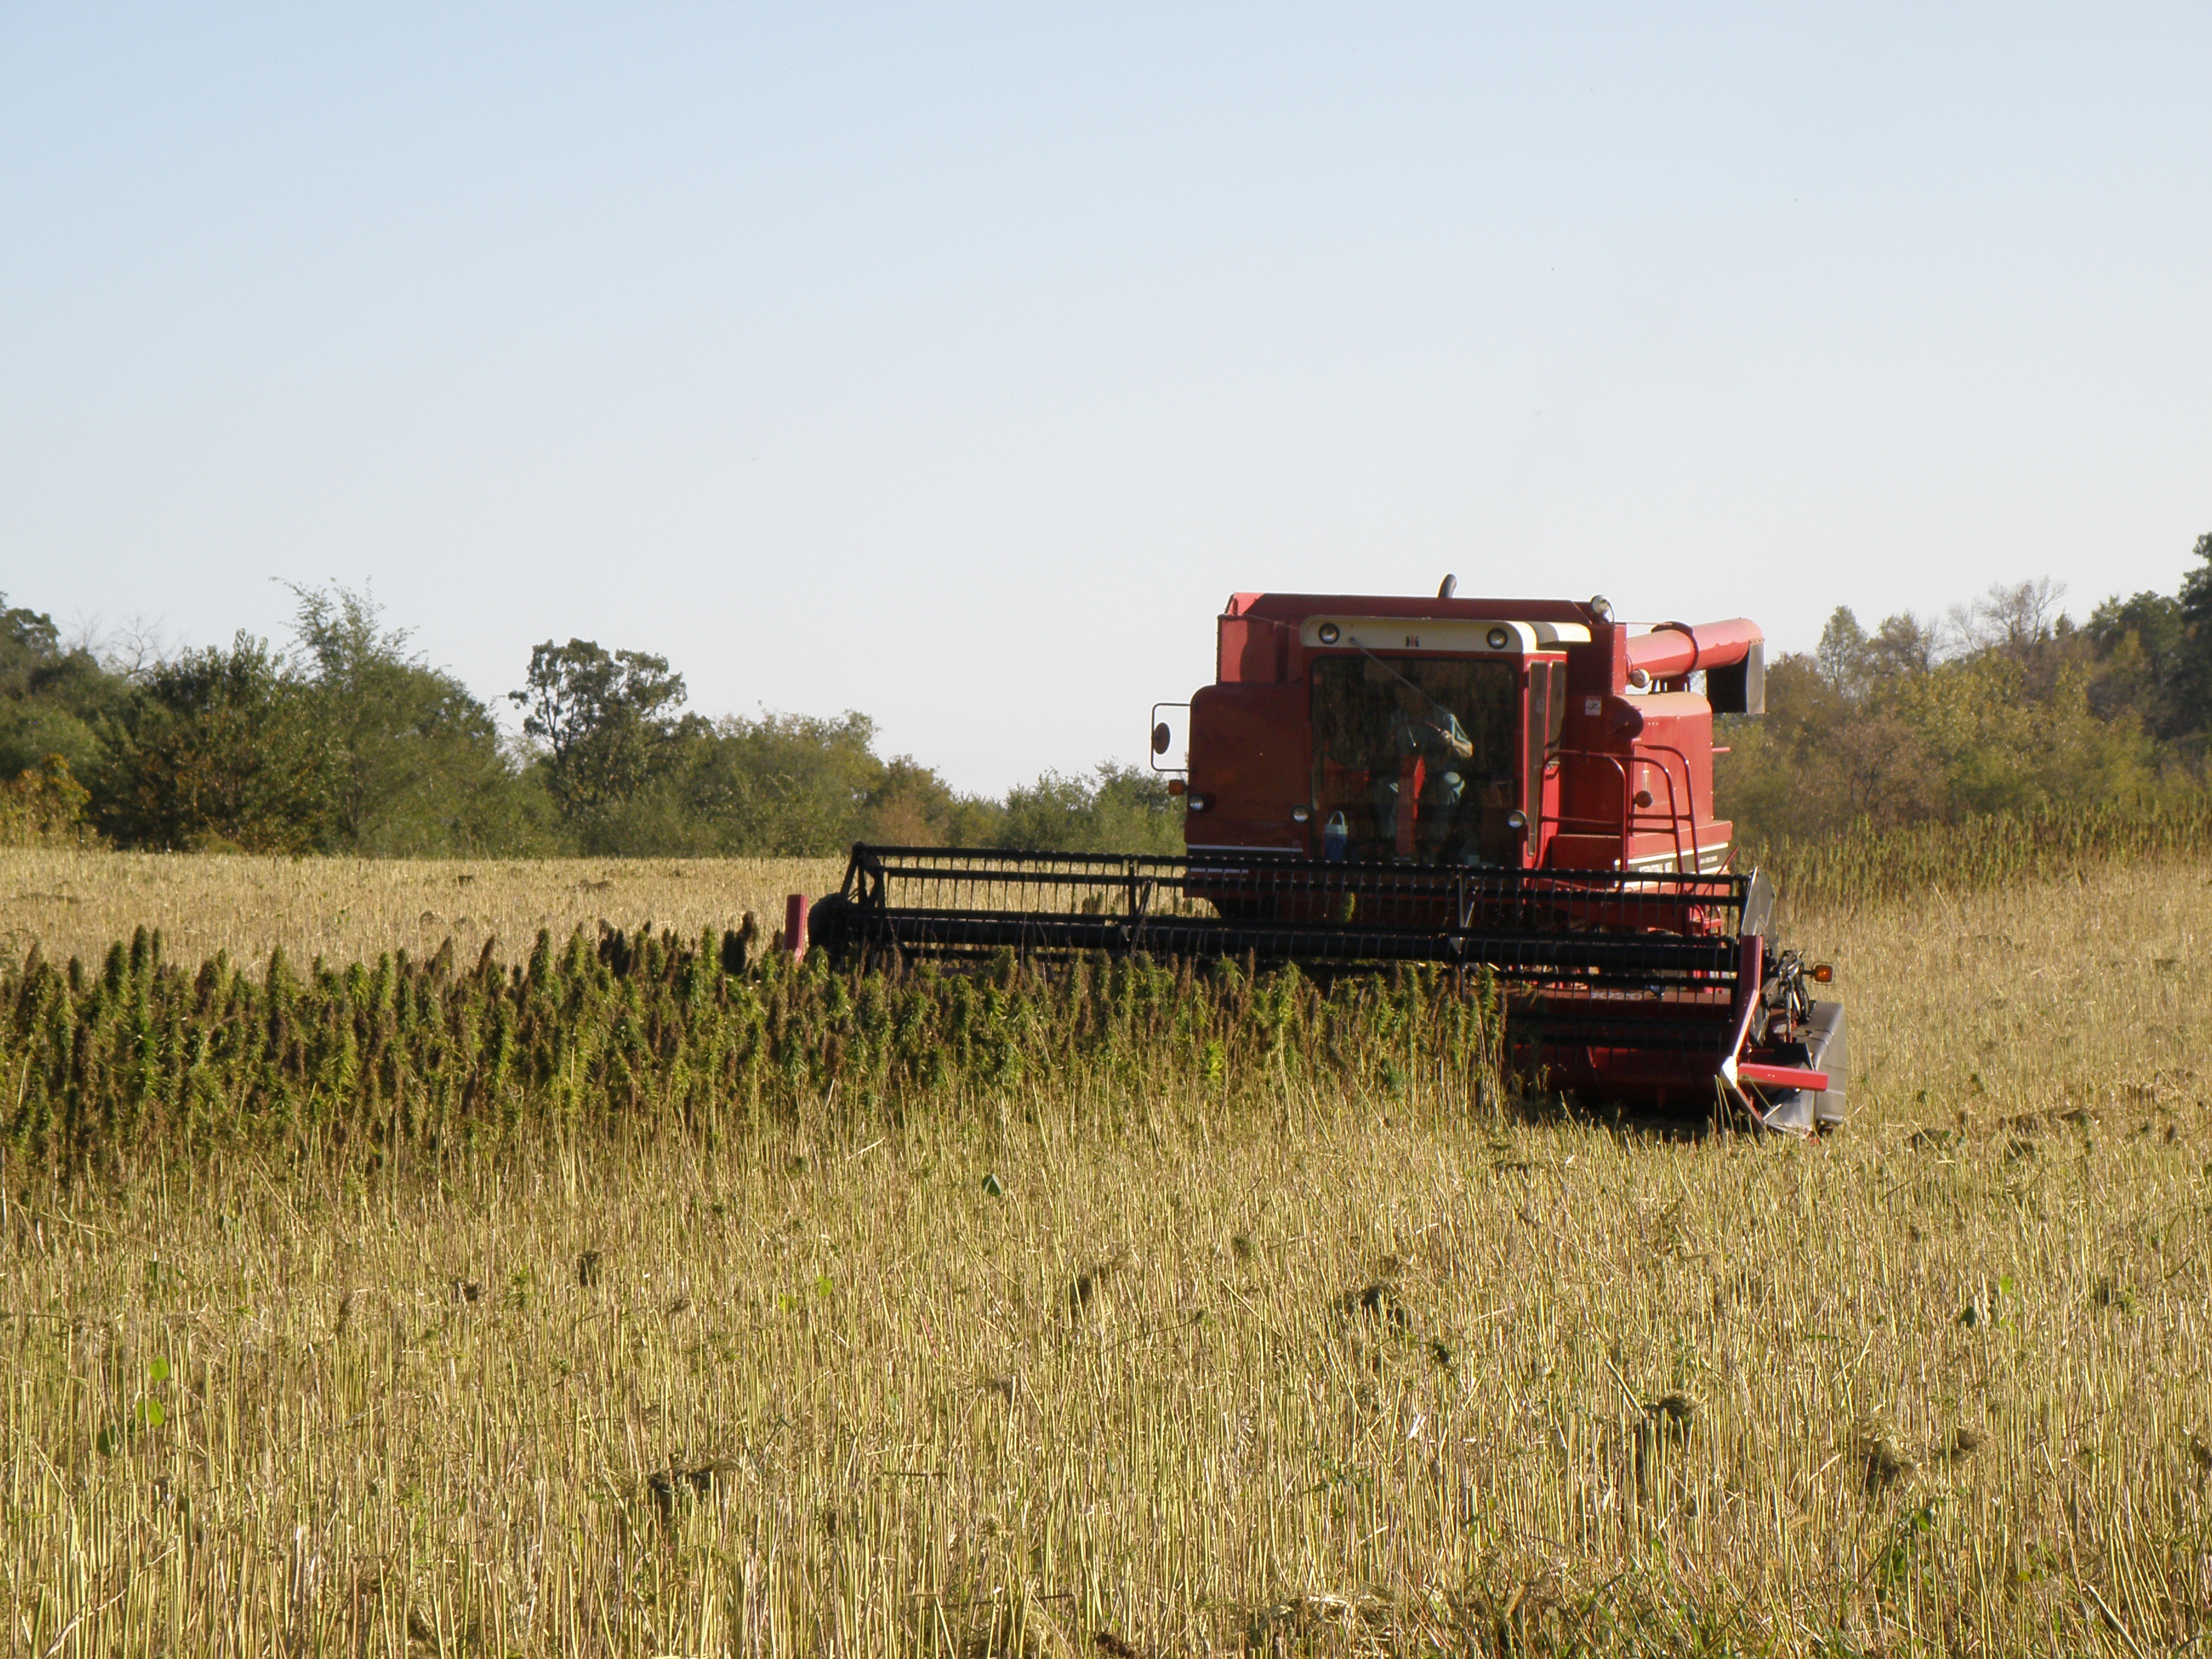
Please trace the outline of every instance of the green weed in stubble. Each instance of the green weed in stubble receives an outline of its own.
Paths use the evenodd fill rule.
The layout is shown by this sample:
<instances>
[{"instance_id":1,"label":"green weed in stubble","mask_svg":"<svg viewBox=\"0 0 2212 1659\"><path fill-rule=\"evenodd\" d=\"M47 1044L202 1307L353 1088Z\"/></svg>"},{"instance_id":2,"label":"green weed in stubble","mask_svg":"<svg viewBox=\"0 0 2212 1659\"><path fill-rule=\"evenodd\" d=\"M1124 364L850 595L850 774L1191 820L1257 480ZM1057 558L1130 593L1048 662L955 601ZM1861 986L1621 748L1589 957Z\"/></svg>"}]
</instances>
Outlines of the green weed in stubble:
<instances>
[{"instance_id":1,"label":"green weed in stubble","mask_svg":"<svg viewBox=\"0 0 2212 1659\"><path fill-rule=\"evenodd\" d=\"M627 933L605 926L558 945L542 931L522 964L504 969L489 948L462 974L450 948L296 974L279 950L257 979L218 957L190 973L163 960L157 935L115 947L94 981L59 974L35 953L0 980L0 1058L18 1084L3 1127L10 1155L27 1165L87 1176L252 1149L364 1170L547 1133L719 1133L739 1122L787 1121L823 1105L862 1121L962 1110L1035 1079L1130 1103L1237 1098L1294 1083L1395 1095L1483 1095L1497 1074L1498 1021L1494 988L1425 970L1323 987L1295 972L1099 958L1050 969L1002 956L974 975L898 967L851 975L775 957L756 962L741 934Z\"/></svg>"}]
</instances>

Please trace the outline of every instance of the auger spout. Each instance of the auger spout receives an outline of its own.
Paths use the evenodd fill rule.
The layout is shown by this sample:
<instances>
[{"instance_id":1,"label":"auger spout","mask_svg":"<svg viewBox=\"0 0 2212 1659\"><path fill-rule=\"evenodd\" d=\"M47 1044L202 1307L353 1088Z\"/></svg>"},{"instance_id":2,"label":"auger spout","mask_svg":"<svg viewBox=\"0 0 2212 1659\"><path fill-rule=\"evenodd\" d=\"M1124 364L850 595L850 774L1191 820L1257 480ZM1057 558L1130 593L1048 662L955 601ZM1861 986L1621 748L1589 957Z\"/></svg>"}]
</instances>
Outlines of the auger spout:
<instances>
[{"instance_id":1,"label":"auger spout","mask_svg":"<svg viewBox=\"0 0 2212 1659\"><path fill-rule=\"evenodd\" d=\"M1763 647L1764 634L1758 623L1742 617L1693 625L1672 623L1627 641L1627 660L1632 669L1641 669L1654 680L1678 680L1695 672L1731 666L1744 661L1752 651Z\"/></svg>"}]
</instances>

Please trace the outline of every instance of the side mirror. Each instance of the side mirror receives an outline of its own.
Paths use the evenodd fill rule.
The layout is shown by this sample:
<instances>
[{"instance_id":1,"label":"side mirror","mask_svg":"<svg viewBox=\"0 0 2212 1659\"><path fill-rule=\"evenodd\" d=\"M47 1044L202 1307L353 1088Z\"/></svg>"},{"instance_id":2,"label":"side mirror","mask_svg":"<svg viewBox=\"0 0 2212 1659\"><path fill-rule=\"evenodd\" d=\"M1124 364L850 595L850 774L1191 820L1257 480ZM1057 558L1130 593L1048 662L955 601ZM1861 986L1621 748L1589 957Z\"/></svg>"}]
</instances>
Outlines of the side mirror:
<instances>
[{"instance_id":1,"label":"side mirror","mask_svg":"<svg viewBox=\"0 0 2212 1659\"><path fill-rule=\"evenodd\" d=\"M1525 833L1528 826L1528 821L1526 814L1520 809L1515 808L1509 811L1505 817L1506 825L1516 833Z\"/></svg>"},{"instance_id":2,"label":"side mirror","mask_svg":"<svg viewBox=\"0 0 2212 1659\"><path fill-rule=\"evenodd\" d=\"M1151 771L1162 774L1182 773L1188 769L1191 705L1187 702L1158 702L1151 709L1152 723L1148 732L1149 765Z\"/></svg>"}]
</instances>

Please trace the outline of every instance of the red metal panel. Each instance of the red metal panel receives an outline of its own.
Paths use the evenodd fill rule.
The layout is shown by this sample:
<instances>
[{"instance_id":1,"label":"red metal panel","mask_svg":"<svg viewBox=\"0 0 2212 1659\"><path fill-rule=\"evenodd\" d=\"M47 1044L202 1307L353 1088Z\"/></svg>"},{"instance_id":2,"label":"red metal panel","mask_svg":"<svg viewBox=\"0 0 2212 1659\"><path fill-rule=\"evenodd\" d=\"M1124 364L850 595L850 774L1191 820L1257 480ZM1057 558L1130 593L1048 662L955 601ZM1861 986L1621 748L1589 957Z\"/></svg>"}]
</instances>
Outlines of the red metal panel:
<instances>
[{"instance_id":1,"label":"red metal panel","mask_svg":"<svg viewBox=\"0 0 2212 1659\"><path fill-rule=\"evenodd\" d=\"M1279 623L1266 619L1253 619L1224 616L1218 620L1217 677L1220 684L1268 684L1282 678L1285 629Z\"/></svg>"},{"instance_id":2,"label":"red metal panel","mask_svg":"<svg viewBox=\"0 0 2212 1659\"><path fill-rule=\"evenodd\" d=\"M1618 833L1608 835L1567 833L1555 834L1547 848L1548 868L1610 870L1618 867L1622 843Z\"/></svg>"},{"instance_id":3,"label":"red metal panel","mask_svg":"<svg viewBox=\"0 0 2212 1659\"><path fill-rule=\"evenodd\" d=\"M1302 684L1230 684L1201 689L1194 695L1191 709L1189 789L1206 804L1185 816L1186 841L1192 845L1310 849L1310 824L1300 824L1292 817L1293 809L1308 804L1310 791L1308 690Z\"/></svg>"},{"instance_id":4,"label":"red metal panel","mask_svg":"<svg viewBox=\"0 0 2212 1659\"><path fill-rule=\"evenodd\" d=\"M1638 760L1649 765L1655 775L1650 785L1657 810L1664 811L1670 799L1685 820L1681 836L1686 844L1692 824L1699 848L1726 842L1729 832L1714 819L1713 780L1711 707L1705 698L1686 693L1662 693L1636 700L1644 707L1644 728L1635 744Z\"/></svg>"},{"instance_id":5,"label":"red metal panel","mask_svg":"<svg viewBox=\"0 0 2212 1659\"><path fill-rule=\"evenodd\" d=\"M1574 747L1600 747L1602 735L1619 716L1618 697L1626 685L1627 666L1624 631L1608 623L1592 626L1589 644L1565 647L1569 667L1566 743Z\"/></svg>"},{"instance_id":6,"label":"red metal panel","mask_svg":"<svg viewBox=\"0 0 2212 1659\"><path fill-rule=\"evenodd\" d=\"M1509 994L1507 1035L1514 1066L1528 1073L1540 1069L1551 1085L1576 1091L1594 1098L1634 1100L1660 1106L1709 1108L1733 1027L1732 1010L1725 1001L1665 999L1619 1001L1556 989ZM1607 1030L1595 1040L1578 1040L1575 1027L1595 1017Z\"/></svg>"}]
</instances>

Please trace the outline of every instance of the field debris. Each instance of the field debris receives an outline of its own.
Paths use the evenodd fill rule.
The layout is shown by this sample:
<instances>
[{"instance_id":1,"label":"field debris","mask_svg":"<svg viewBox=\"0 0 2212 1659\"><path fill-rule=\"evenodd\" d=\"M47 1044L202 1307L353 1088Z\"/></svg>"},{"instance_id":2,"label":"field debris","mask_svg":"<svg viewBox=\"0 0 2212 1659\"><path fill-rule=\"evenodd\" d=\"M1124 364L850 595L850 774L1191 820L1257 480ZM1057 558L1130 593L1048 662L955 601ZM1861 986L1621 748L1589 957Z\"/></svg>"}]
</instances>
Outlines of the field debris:
<instances>
[{"instance_id":1,"label":"field debris","mask_svg":"<svg viewBox=\"0 0 2212 1659\"><path fill-rule=\"evenodd\" d=\"M645 1481L645 1489L663 1526L673 1526L681 1505L704 1498L716 1485L741 1466L733 1460L724 1459L684 1466L672 1460L668 1468L653 1472Z\"/></svg>"},{"instance_id":2,"label":"field debris","mask_svg":"<svg viewBox=\"0 0 2212 1659\"><path fill-rule=\"evenodd\" d=\"M1361 1317L1403 1331L1411 1322L1394 1281L1379 1279L1341 1295L1338 1299L1338 1306L1346 1316Z\"/></svg>"},{"instance_id":3,"label":"field debris","mask_svg":"<svg viewBox=\"0 0 2212 1659\"><path fill-rule=\"evenodd\" d=\"M1123 1242L1091 1267L1077 1273L1067 1289L1067 1303L1072 1312L1079 1312L1088 1307L1097 1291L1136 1263L1136 1255L1131 1246Z\"/></svg>"},{"instance_id":4,"label":"field debris","mask_svg":"<svg viewBox=\"0 0 2212 1659\"><path fill-rule=\"evenodd\" d=\"M1962 1462L1971 1457L1983 1447L1985 1437L1982 1431L1969 1425L1956 1426L1936 1450L1934 1456L1936 1460L1954 1463Z\"/></svg>"},{"instance_id":5,"label":"field debris","mask_svg":"<svg viewBox=\"0 0 2212 1659\"><path fill-rule=\"evenodd\" d=\"M1878 1497L1911 1475L1920 1466L1917 1461L1903 1449L1895 1431L1886 1418L1879 1414L1862 1419L1854 1427L1851 1442L1860 1467L1863 1488L1869 1497Z\"/></svg>"}]
</instances>

